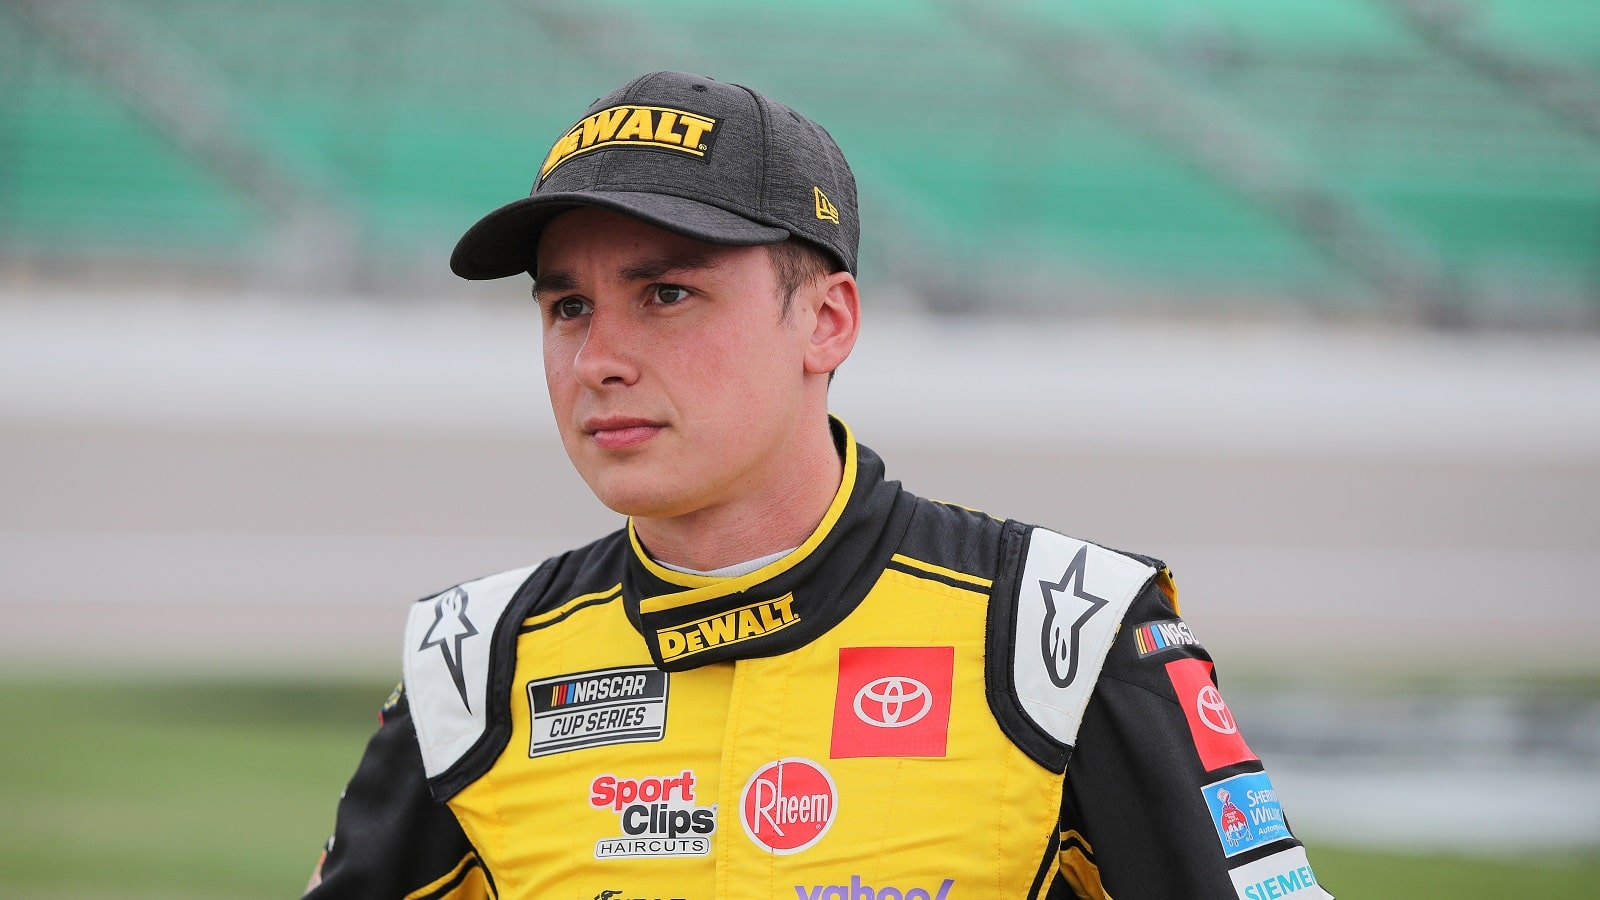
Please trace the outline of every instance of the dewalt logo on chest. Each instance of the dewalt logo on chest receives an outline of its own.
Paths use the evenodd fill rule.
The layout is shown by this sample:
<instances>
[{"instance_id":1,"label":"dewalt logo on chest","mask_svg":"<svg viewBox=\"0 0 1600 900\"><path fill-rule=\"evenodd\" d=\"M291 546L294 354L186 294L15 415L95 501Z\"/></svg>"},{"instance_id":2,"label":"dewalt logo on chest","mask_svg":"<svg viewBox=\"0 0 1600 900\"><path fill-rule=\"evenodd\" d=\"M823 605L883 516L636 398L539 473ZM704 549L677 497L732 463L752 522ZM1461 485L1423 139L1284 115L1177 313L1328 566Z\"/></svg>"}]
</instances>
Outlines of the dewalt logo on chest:
<instances>
[{"instance_id":1,"label":"dewalt logo on chest","mask_svg":"<svg viewBox=\"0 0 1600 900\"><path fill-rule=\"evenodd\" d=\"M563 163L576 156L597 149L624 147L680 151L703 159L710 151L718 123L714 118L691 112L663 107L621 105L611 107L584 118L557 141L550 151L540 171L541 181Z\"/></svg>"},{"instance_id":2,"label":"dewalt logo on chest","mask_svg":"<svg viewBox=\"0 0 1600 900\"><path fill-rule=\"evenodd\" d=\"M792 625L800 620L793 608L793 594L786 594L781 597L752 604L686 624L658 630L657 635L663 661L706 651L718 647L761 637Z\"/></svg>"}]
</instances>

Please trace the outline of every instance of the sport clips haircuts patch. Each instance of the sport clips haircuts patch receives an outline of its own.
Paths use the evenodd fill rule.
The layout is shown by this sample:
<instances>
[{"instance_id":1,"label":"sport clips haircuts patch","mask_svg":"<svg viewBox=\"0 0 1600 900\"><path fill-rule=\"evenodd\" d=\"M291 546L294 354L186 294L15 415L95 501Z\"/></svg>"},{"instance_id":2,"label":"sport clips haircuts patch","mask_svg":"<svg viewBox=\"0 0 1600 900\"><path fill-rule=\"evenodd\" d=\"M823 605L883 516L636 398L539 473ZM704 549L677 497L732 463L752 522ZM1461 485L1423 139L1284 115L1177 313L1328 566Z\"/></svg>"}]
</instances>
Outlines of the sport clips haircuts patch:
<instances>
[{"instance_id":1,"label":"sport clips haircuts patch","mask_svg":"<svg viewBox=\"0 0 1600 900\"><path fill-rule=\"evenodd\" d=\"M541 182L563 163L583 153L606 148L628 148L675 151L684 153L707 161L717 132L718 120L710 116L667 107L620 105L602 110L586 117L577 123L554 144L541 168L539 178Z\"/></svg>"}]
</instances>

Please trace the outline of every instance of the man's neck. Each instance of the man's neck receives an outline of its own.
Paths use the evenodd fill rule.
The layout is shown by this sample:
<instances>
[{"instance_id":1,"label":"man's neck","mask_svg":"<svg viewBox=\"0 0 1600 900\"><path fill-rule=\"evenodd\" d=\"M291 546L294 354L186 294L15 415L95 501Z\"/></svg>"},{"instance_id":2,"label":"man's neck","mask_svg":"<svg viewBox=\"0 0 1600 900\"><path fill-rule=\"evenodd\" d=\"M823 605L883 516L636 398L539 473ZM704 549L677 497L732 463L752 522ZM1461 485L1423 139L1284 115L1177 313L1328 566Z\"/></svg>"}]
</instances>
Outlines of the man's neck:
<instances>
[{"instance_id":1,"label":"man's neck","mask_svg":"<svg viewBox=\"0 0 1600 900\"><path fill-rule=\"evenodd\" d=\"M766 492L678 517L658 519L636 517L632 520L637 536L655 560L688 570L709 571L800 546L820 524L837 495L843 476L843 462L833 442L831 426L825 426L819 440L811 438L792 459L793 465L785 468L786 478Z\"/></svg>"}]
</instances>

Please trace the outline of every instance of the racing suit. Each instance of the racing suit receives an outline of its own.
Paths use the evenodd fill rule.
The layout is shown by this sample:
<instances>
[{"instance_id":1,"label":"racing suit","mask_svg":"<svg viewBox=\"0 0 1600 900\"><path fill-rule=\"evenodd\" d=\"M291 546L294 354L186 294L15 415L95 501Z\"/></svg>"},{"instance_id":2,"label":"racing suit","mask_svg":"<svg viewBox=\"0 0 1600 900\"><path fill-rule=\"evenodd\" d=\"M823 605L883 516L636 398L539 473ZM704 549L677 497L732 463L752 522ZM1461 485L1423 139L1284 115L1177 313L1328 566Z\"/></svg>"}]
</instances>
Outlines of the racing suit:
<instances>
[{"instance_id":1,"label":"racing suit","mask_svg":"<svg viewBox=\"0 0 1600 900\"><path fill-rule=\"evenodd\" d=\"M1210 658L1179 617L1172 579L1161 563L915 496L885 478L882 461L833 421L845 478L822 523L799 548L749 574L728 579L682 573L654 563L630 526L540 565L476 580L416 603L407 624L404 678L339 805L336 827L307 896L425 898L782 898L858 900L957 900L961 898L1324 898L1260 762L1242 738L1216 688Z\"/></svg>"}]
</instances>

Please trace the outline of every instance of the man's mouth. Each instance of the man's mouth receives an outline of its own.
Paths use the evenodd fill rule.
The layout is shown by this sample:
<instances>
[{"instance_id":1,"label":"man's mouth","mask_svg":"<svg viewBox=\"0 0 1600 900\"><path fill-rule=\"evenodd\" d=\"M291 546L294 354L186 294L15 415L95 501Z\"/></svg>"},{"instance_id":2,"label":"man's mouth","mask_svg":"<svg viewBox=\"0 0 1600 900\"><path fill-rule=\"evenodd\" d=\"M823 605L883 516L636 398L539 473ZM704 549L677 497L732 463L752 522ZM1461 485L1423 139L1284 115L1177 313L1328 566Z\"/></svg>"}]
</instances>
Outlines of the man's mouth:
<instances>
[{"instance_id":1,"label":"man's mouth","mask_svg":"<svg viewBox=\"0 0 1600 900\"><path fill-rule=\"evenodd\" d=\"M584 429L601 449L612 450L625 449L639 445L649 440L662 430L664 426L648 420L625 417L591 419L584 423Z\"/></svg>"}]
</instances>

